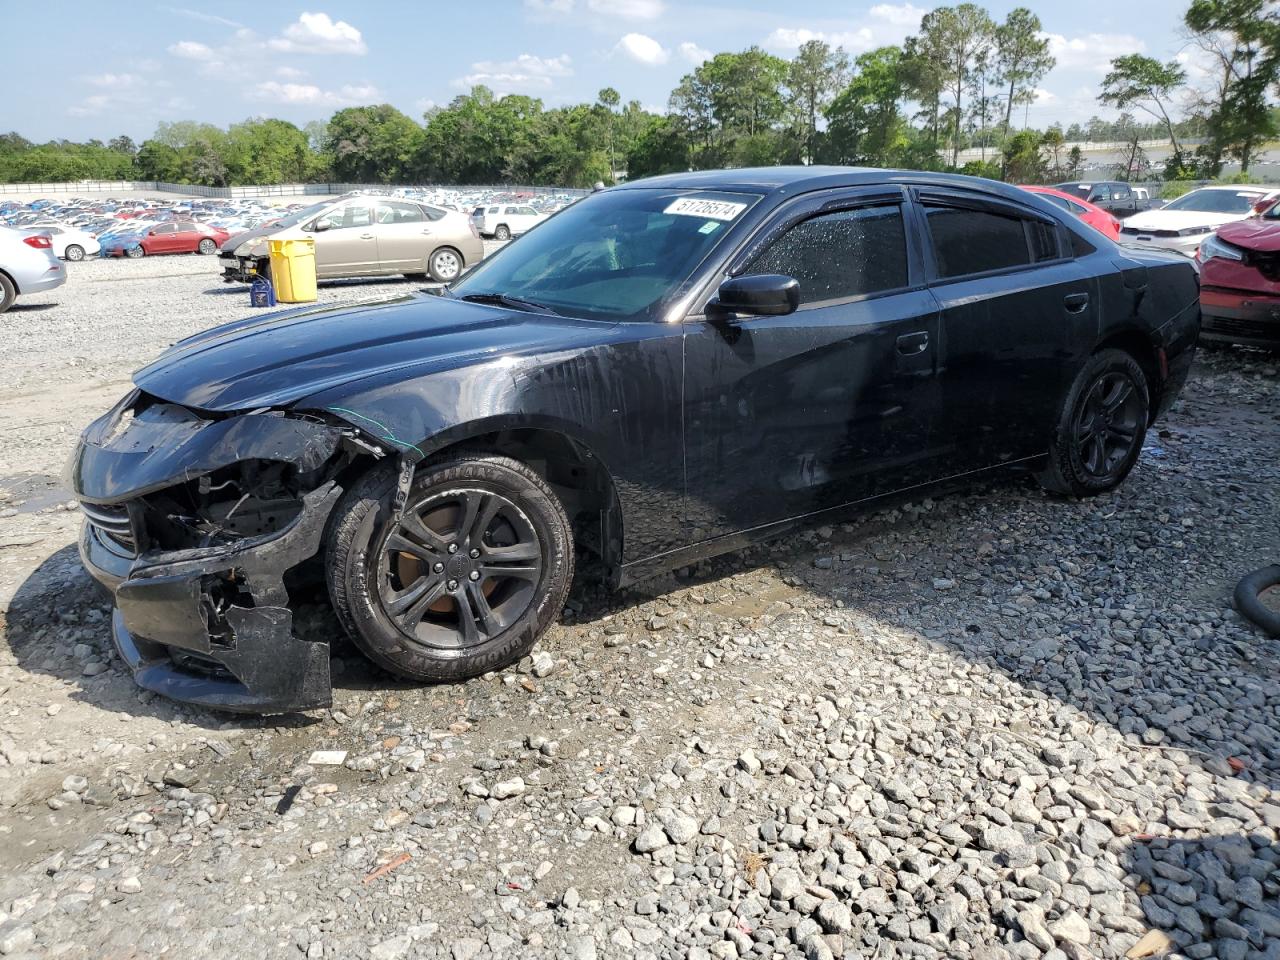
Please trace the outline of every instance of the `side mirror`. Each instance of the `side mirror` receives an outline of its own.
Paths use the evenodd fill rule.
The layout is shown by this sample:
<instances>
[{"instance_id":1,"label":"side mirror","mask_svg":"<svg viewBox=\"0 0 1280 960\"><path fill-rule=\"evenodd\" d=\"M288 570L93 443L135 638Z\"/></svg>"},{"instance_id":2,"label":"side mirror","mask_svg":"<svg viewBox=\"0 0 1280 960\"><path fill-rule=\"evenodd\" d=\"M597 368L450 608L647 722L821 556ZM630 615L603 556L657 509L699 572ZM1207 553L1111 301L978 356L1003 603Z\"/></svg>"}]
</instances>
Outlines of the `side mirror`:
<instances>
[{"instance_id":1,"label":"side mirror","mask_svg":"<svg viewBox=\"0 0 1280 960\"><path fill-rule=\"evenodd\" d=\"M1252 212L1256 214L1263 214L1277 203L1277 198L1264 198L1252 204Z\"/></svg>"},{"instance_id":2,"label":"side mirror","mask_svg":"<svg viewBox=\"0 0 1280 960\"><path fill-rule=\"evenodd\" d=\"M319 220L312 223L311 228L312 232L323 232L331 229L331 224L329 221Z\"/></svg>"},{"instance_id":3,"label":"side mirror","mask_svg":"<svg viewBox=\"0 0 1280 960\"><path fill-rule=\"evenodd\" d=\"M717 297L710 306L720 313L730 313L754 316L775 316L788 315L796 311L800 303L800 287L798 281L788 276L773 274L743 276L729 279L720 284Z\"/></svg>"}]
</instances>

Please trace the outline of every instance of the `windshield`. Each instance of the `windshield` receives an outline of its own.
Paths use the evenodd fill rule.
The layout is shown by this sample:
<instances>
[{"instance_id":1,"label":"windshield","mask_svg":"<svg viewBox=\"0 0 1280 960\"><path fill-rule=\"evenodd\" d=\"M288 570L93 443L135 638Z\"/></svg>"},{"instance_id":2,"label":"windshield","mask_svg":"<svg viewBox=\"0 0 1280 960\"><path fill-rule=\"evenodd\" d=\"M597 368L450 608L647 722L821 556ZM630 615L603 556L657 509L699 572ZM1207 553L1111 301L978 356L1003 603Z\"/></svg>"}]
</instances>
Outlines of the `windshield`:
<instances>
[{"instance_id":1,"label":"windshield","mask_svg":"<svg viewBox=\"0 0 1280 960\"><path fill-rule=\"evenodd\" d=\"M1265 195L1259 192L1248 192L1228 190L1198 190L1187 194L1165 205L1163 210L1225 214L1247 214L1251 212L1253 205Z\"/></svg>"},{"instance_id":2,"label":"windshield","mask_svg":"<svg viewBox=\"0 0 1280 960\"><path fill-rule=\"evenodd\" d=\"M283 227L290 227L298 225L333 205L334 200L326 200L301 209L279 219L276 225Z\"/></svg>"},{"instance_id":3,"label":"windshield","mask_svg":"<svg viewBox=\"0 0 1280 960\"><path fill-rule=\"evenodd\" d=\"M596 193L535 227L518 241L501 250L451 287L453 297L505 296L543 305L563 314L601 320L649 320L676 294L740 217L760 198L754 195L704 191L634 188Z\"/></svg>"}]
</instances>

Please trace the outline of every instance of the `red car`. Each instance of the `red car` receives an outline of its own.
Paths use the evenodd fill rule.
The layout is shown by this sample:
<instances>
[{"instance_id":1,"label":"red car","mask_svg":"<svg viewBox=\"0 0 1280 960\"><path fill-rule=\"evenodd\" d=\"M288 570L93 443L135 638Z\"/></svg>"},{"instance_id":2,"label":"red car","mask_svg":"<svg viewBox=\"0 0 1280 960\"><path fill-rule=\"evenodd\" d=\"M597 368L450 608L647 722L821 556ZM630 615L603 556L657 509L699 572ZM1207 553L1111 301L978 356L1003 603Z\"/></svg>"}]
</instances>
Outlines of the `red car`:
<instances>
[{"instance_id":1,"label":"red car","mask_svg":"<svg viewBox=\"0 0 1280 960\"><path fill-rule=\"evenodd\" d=\"M1197 257L1201 267L1202 338L1206 340L1235 343L1280 349L1280 202L1258 215L1224 225L1201 243Z\"/></svg>"},{"instance_id":2,"label":"red car","mask_svg":"<svg viewBox=\"0 0 1280 960\"><path fill-rule=\"evenodd\" d=\"M103 246L103 252L107 255L122 255L134 258L162 254L190 253L213 254L230 235L227 231L213 226L187 221L172 221L151 226L138 240Z\"/></svg>"},{"instance_id":3,"label":"red car","mask_svg":"<svg viewBox=\"0 0 1280 960\"><path fill-rule=\"evenodd\" d=\"M1052 187L1022 185L1021 189L1044 196L1047 200L1068 211L1112 240L1118 240L1121 225L1119 220L1110 213L1091 203Z\"/></svg>"}]
</instances>

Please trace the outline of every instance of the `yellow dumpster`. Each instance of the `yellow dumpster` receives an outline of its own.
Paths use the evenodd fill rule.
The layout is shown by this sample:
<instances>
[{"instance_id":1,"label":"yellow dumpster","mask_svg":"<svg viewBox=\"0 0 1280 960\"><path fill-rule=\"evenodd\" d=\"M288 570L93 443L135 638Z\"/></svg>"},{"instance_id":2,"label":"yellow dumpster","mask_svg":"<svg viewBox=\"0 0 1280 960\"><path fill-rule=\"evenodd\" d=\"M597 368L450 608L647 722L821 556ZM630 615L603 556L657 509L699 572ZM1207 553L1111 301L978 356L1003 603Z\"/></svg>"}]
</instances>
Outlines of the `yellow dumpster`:
<instances>
[{"instance_id":1,"label":"yellow dumpster","mask_svg":"<svg viewBox=\"0 0 1280 960\"><path fill-rule=\"evenodd\" d=\"M314 302L317 298L317 284L315 262L315 242L312 238L268 240L271 279L278 303L295 303Z\"/></svg>"}]
</instances>

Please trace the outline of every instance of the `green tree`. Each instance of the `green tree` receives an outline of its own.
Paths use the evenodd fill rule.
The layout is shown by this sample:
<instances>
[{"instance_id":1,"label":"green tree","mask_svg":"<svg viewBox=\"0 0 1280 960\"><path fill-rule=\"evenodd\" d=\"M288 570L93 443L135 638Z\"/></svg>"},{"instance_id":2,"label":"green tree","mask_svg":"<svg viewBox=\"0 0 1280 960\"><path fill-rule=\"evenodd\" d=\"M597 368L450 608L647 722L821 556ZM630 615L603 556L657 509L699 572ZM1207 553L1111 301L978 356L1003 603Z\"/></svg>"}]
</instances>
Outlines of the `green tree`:
<instances>
[{"instance_id":1,"label":"green tree","mask_svg":"<svg viewBox=\"0 0 1280 960\"><path fill-rule=\"evenodd\" d=\"M1042 24L1038 16L1025 7L1017 7L1010 11L1004 22L997 26L994 33L995 63L998 77L1007 87L1004 126L1006 132L1010 131L1013 107L1033 96L1037 84L1056 65L1056 60L1050 52L1048 39L1043 36Z\"/></svg>"},{"instance_id":2,"label":"green tree","mask_svg":"<svg viewBox=\"0 0 1280 960\"><path fill-rule=\"evenodd\" d=\"M855 61L853 79L824 111L828 126L823 158L832 162L884 166L898 162L907 140L907 123L901 112L901 105L907 94L907 83L903 68L903 51L895 46L886 46L862 54Z\"/></svg>"},{"instance_id":3,"label":"green tree","mask_svg":"<svg viewBox=\"0 0 1280 960\"><path fill-rule=\"evenodd\" d=\"M1186 82L1186 73L1175 60L1163 63L1140 54L1132 54L1112 59L1110 72L1104 78L1099 101L1124 111L1132 105L1156 118L1164 127L1171 144L1173 153L1172 162L1180 166L1182 152L1177 137L1174 123L1169 113L1174 95Z\"/></svg>"},{"instance_id":4,"label":"green tree","mask_svg":"<svg viewBox=\"0 0 1280 960\"><path fill-rule=\"evenodd\" d=\"M1268 101L1268 92L1280 82L1280 12L1272 0L1193 0L1183 19L1191 40L1212 59L1216 68L1213 87L1199 96L1206 115L1206 142L1199 150L1209 177L1219 175L1224 155L1239 158L1242 172L1247 172L1258 146L1276 135L1278 128Z\"/></svg>"},{"instance_id":5,"label":"green tree","mask_svg":"<svg viewBox=\"0 0 1280 960\"><path fill-rule=\"evenodd\" d=\"M942 7L925 14L920 25L923 52L936 61L941 78L941 90L950 96L952 166L956 165L961 147L961 126L964 116L964 94L971 86L977 62L994 41L995 25L985 10L973 3L962 3L954 7Z\"/></svg>"},{"instance_id":6,"label":"green tree","mask_svg":"<svg viewBox=\"0 0 1280 960\"><path fill-rule=\"evenodd\" d=\"M1066 139L1060 123L1055 123L1042 135L1041 144L1048 152L1049 172L1055 181L1061 181L1063 177L1062 152L1065 147Z\"/></svg>"},{"instance_id":7,"label":"green tree","mask_svg":"<svg viewBox=\"0 0 1280 960\"><path fill-rule=\"evenodd\" d=\"M1041 150L1041 134L1034 130L1022 130L1007 138L1002 153L1002 165L1006 180L1013 183L1043 183L1046 177L1046 166Z\"/></svg>"},{"instance_id":8,"label":"green tree","mask_svg":"<svg viewBox=\"0 0 1280 960\"><path fill-rule=\"evenodd\" d=\"M132 156L137 153L138 149L131 137L125 135L120 135L110 140L107 145L110 150Z\"/></svg>"},{"instance_id":9,"label":"green tree","mask_svg":"<svg viewBox=\"0 0 1280 960\"><path fill-rule=\"evenodd\" d=\"M597 101L601 110L605 113L606 125L606 135L610 173L605 182L613 182L613 171L615 167L615 111L621 101L621 97L617 90L611 87L605 87L598 92Z\"/></svg>"},{"instance_id":10,"label":"green tree","mask_svg":"<svg viewBox=\"0 0 1280 960\"><path fill-rule=\"evenodd\" d=\"M336 112L329 121L325 148L334 176L343 182L364 183L399 183L408 180L423 136L423 129L405 114L388 104L347 108Z\"/></svg>"},{"instance_id":11,"label":"green tree","mask_svg":"<svg viewBox=\"0 0 1280 960\"><path fill-rule=\"evenodd\" d=\"M813 39L802 44L796 56L789 64L787 80L790 102L803 131L805 158L811 162L817 155L818 117L848 81L849 59L841 47L833 48L823 40Z\"/></svg>"},{"instance_id":12,"label":"green tree","mask_svg":"<svg viewBox=\"0 0 1280 960\"><path fill-rule=\"evenodd\" d=\"M690 139L681 119L673 116L654 118L647 128L637 136L627 153L628 179L634 179L666 173L687 171L691 166Z\"/></svg>"}]
</instances>

